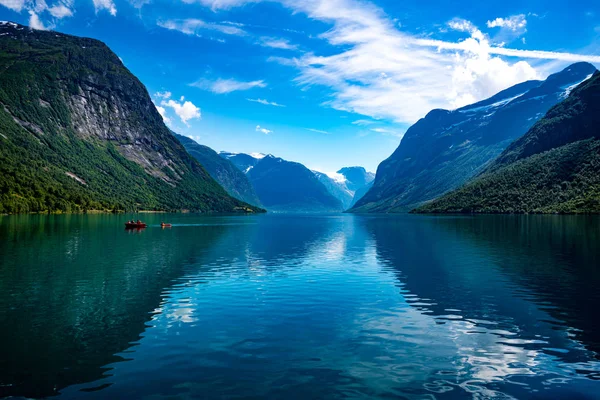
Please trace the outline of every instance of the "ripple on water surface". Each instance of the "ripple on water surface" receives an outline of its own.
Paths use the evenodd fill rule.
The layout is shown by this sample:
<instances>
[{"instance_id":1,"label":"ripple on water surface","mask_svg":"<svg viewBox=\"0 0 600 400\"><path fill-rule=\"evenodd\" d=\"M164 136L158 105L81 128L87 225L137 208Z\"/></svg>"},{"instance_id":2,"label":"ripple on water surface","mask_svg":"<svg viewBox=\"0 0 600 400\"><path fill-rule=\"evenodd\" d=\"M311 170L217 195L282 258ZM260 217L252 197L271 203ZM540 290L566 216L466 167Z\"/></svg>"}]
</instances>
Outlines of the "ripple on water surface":
<instances>
[{"instance_id":1,"label":"ripple on water surface","mask_svg":"<svg viewBox=\"0 0 600 400\"><path fill-rule=\"evenodd\" d=\"M396 397L414 399L441 398L600 398L598 306L599 219L592 217L480 217L476 218L323 216L204 217L191 215L148 216L149 228L132 234L121 229L122 221L114 216L3 217L0 227L0 323L13 329L2 331L0 394L37 397L58 394L65 398L313 398ZM157 225L166 217L174 226L163 231Z\"/></svg>"}]
</instances>

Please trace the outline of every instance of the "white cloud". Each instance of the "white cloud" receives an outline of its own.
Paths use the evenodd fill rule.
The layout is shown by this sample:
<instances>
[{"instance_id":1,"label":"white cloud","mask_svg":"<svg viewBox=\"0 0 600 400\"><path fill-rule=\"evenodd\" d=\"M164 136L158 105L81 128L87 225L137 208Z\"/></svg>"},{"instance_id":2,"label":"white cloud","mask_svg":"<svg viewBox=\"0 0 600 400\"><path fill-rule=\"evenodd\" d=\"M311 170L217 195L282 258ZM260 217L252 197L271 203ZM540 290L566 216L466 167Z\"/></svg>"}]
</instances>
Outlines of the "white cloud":
<instances>
[{"instance_id":1,"label":"white cloud","mask_svg":"<svg viewBox=\"0 0 600 400\"><path fill-rule=\"evenodd\" d=\"M364 119L360 119L352 122L353 125L364 126L371 125L376 123L376 121Z\"/></svg>"},{"instance_id":2,"label":"white cloud","mask_svg":"<svg viewBox=\"0 0 600 400\"><path fill-rule=\"evenodd\" d=\"M220 78L214 81L203 79L191 84L191 86L210 91L216 94L225 94L237 91L243 91L258 87L259 88L263 88L268 85L263 80L249 81L240 81L233 79L222 79Z\"/></svg>"},{"instance_id":3,"label":"white cloud","mask_svg":"<svg viewBox=\"0 0 600 400\"><path fill-rule=\"evenodd\" d=\"M129 0L129 3L135 8L140 9L145 5L150 4L152 0Z\"/></svg>"},{"instance_id":4,"label":"white cloud","mask_svg":"<svg viewBox=\"0 0 600 400\"><path fill-rule=\"evenodd\" d=\"M261 37L258 43L262 46L267 47L286 50L296 50L298 49L297 45L291 44L288 40L283 38Z\"/></svg>"},{"instance_id":5,"label":"white cloud","mask_svg":"<svg viewBox=\"0 0 600 400\"><path fill-rule=\"evenodd\" d=\"M401 138L405 135L405 131L398 131L385 128L372 128L371 131L385 135L390 136Z\"/></svg>"},{"instance_id":6,"label":"white cloud","mask_svg":"<svg viewBox=\"0 0 600 400\"><path fill-rule=\"evenodd\" d=\"M0 0L0 5L2 5L12 10L17 12L21 12L24 7L25 3L25 0Z\"/></svg>"},{"instance_id":7,"label":"white cloud","mask_svg":"<svg viewBox=\"0 0 600 400\"><path fill-rule=\"evenodd\" d=\"M269 101L265 99L259 99L261 98L255 99L247 98L248 101L253 102L259 103L264 105L268 105L278 107L286 107L285 105L279 104L278 103Z\"/></svg>"},{"instance_id":8,"label":"white cloud","mask_svg":"<svg viewBox=\"0 0 600 400\"><path fill-rule=\"evenodd\" d=\"M511 16L507 18L497 18L493 20L487 22L488 28L494 28L496 27L505 28L512 31L521 31L526 28L527 22L526 18L524 14L517 15Z\"/></svg>"},{"instance_id":9,"label":"white cloud","mask_svg":"<svg viewBox=\"0 0 600 400\"><path fill-rule=\"evenodd\" d=\"M61 4L59 5L48 8L49 13L54 17L60 19L64 18L65 17L70 17L73 15L73 11L69 8L64 5Z\"/></svg>"},{"instance_id":10,"label":"white cloud","mask_svg":"<svg viewBox=\"0 0 600 400\"><path fill-rule=\"evenodd\" d=\"M48 28L42 22L39 17L34 11L30 10L29 12L30 16L29 21L29 27L33 29L42 30L47 30Z\"/></svg>"},{"instance_id":11,"label":"white cloud","mask_svg":"<svg viewBox=\"0 0 600 400\"><path fill-rule=\"evenodd\" d=\"M105 10L109 12L112 16L116 16L117 10L115 5L113 1L111 0L93 0L96 14L100 11Z\"/></svg>"},{"instance_id":12,"label":"white cloud","mask_svg":"<svg viewBox=\"0 0 600 400\"><path fill-rule=\"evenodd\" d=\"M458 107L490 96L505 88L528 79L543 78L544 62L531 63L529 59L600 62L600 56L516 49L496 45L470 21L457 19L450 21L448 27L468 34L457 42L428 39L406 33L378 7L368 2L355 0L275 0L296 13L303 13L312 19L322 21L331 27L319 36L330 44L327 55L309 53L297 58L270 57L269 60L296 68L300 72L295 81L306 90L315 85L324 86L331 90L331 99L322 104L337 109L357 113L376 119L384 119L405 123L414 122L432 109ZM242 0L198 0L213 10L245 5L250 2ZM489 21L503 29L525 29L524 19L508 17L500 21Z\"/></svg>"},{"instance_id":13,"label":"white cloud","mask_svg":"<svg viewBox=\"0 0 600 400\"><path fill-rule=\"evenodd\" d=\"M263 133L267 135L271 133L272 133L272 131L268 129L264 128L259 125L257 125L255 129L255 131Z\"/></svg>"},{"instance_id":14,"label":"white cloud","mask_svg":"<svg viewBox=\"0 0 600 400\"><path fill-rule=\"evenodd\" d=\"M194 35L201 36L199 32L203 30L217 31L217 32L229 35L241 36L245 36L246 32L238 27L231 24L206 22L199 19L192 18L188 19L180 19L174 20L158 21L157 25L166 29L178 31L188 35Z\"/></svg>"},{"instance_id":15,"label":"white cloud","mask_svg":"<svg viewBox=\"0 0 600 400\"><path fill-rule=\"evenodd\" d=\"M161 116L164 122L165 122L168 126L171 122L170 118L166 115L166 109L163 107L159 106L155 104L155 106L157 110Z\"/></svg>"},{"instance_id":16,"label":"white cloud","mask_svg":"<svg viewBox=\"0 0 600 400\"><path fill-rule=\"evenodd\" d=\"M54 23L42 21L40 15L46 11L48 11L53 18L60 19L65 17L69 17L73 15L72 6L72 0L59 0L56 4L51 7L48 6L45 0L0 0L0 4L14 11L19 12L27 10L29 14L29 25L32 29L43 30L53 29L55 25Z\"/></svg>"},{"instance_id":17,"label":"white cloud","mask_svg":"<svg viewBox=\"0 0 600 400\"><path fill-rule=\"evenodd\" d=\"M182 0L186 3L199 3L205 6L209 7L214 11L221 9L229 9L235 7L242 6L246 4L259 2L261 0Z\"/></svg>"},{"instance_id":18,"label":"white cloud","mask_svg":"<svg viewBox=\"0 0 600 400\"><path fill-rule=\"evenodd\" d=\"M165 99L169 99L171 96L172 95L170 91L165 91L163 92L156 92L154 96L160 98Z\"/></svg>"},{"instance_id":19,"label":"white cloud","mask_svg":"<svg viewBox=\"0 0 600 400\"><path fill-rule=\"evenodd\" d=\"M329 132L321 130L310 128L305 128L306 130L317 133L324 134L329 134Z\"/></svg>"},{"instance_id":20,"label":"white cloud","mask_svg":"<svg viewBox=\"0 0 600 400\"><path fill-rule=\"evenodd\" d=\"M179 117L183 123L189 126L188 121L192 119L201 119L201 110L189 101L182 102L178 102L172 99L160 101L161 106L172 108Z\"/></svg>"}]
</instances>

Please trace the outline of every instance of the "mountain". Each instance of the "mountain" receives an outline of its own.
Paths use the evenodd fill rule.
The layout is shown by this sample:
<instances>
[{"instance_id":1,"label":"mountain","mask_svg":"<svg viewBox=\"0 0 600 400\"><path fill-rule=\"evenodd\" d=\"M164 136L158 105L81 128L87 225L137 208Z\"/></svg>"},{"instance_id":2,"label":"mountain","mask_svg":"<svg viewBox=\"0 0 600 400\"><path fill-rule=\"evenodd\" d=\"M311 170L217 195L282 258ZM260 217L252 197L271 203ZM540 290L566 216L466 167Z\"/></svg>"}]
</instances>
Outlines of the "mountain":
<instances>
[{"instance_id":1,"label":"mountain","mask_svg":"<svg viewBox=\"0 0 600 400\"><path fill-rule=\"evenodd\" d=\"M345 179L341 180L332 178L326 174L318 171L311 171L326 188L330 194L340 201L342 205L342 210L346 210L352 205L352 201L354 197L354 192L347 187L347 183Z\"/></svg>"},{"instance_id":2,"label":"mountain","mask_svg":"<svg viewBox=\"0 0 600 400\"><path fill-rule=\"evenodd\" d=\"M349 208L353 208L355 204L366 195L373 186L375 180L371 180L370 182L361 188L360 188L355 192Z\"/></svg>"},{"instance_id":3,"label":"mountain","mask_svg":"<svg viewBox=\"0 0 600 400\"><path fill-rule=\"evenodd\" d=\"M261 154L255 154L251 155L243 153L231 153L222 151L219 154L221 157L226 159L233 163L238 169L245 173L249 172L249 169L256 165L265 155Z\"/></svg>"},{"instance_id":4,"label":"mountain","mask_svg":"<svg viewBox=\"0 0 600 400\"><path fill-rule=\"evenodd\" d=\"M348 189L354 192L363 188L371 183L375 179L375 174L371 172L366 171L364 167L356 166L352 167L345 167L336 172L345 177Z\"/></svg>"},{"instance_id":5,"label":"mountain","mask_svg":"<svg viewBox=\"0 0 600 400\"><path fill-rule=\"evenodd\" d=\"M345 167L336 172L337 176L331 178L329 175L316 171L312 171L326 187L331 194L342 202L343 209L347 210L353 206L370 188L375 177L375 174L366 171L364 167L354 166L356 167Z\"/></svg>"},{"instance_id":6,"label":"mountain","mask_svg":"<svg viewBox=\"0 0 600 400\"><path fill-rule=\"evenodd\" d=\"M353 208L351 212L404 212L458 187L479 173L511 143L524 134L553 106L565 98L575 86L591 76L597 70L590 63L576 63L556 74L551 75L544 81L528 81L509 88L486 100L452 111L435 109L409 128L396 151L379 165L373 187Z\"/></svg>"},{"instance_id":7,"label":"mountain","mask_svg":"<svg viewBox=\"0 0 600 400\"><path fill-rule=\"evenodd\" d=\"M233 197L252 205L260 206L261 205L252 185L245 174L238 169L229 159L221 157L215 150L198 143L194 140L172 132L175 136L183 145L189 154L194 157L221 186Z\"/></svg>"},{"instance_id":8,"label":"mountain","mask_svg":"<svg viewBox=\"0 0 600 400\"><path fill-rule=\"evenodd\" d=\"M419 208L417 212L441 213L600 213L600 72L596 72L592 78L582 83L563 101L555 106L522 137L515 141L479 176L461 188Z\"/></svg>"},{"instance_id":9,"label":"mountain","mask_svg":"<svg viewBox=\"0 0 600 400\"><path fill-rule=\"evenodd\" d=\"M269 155L259 160L247 173L262 203L270 211L302 212L338 212L344 210L341 202L329 193L327 189L311 171L302 164L288 161Z\"/></svg>"},{"instance_id":10,"label":"mountain","mask_svg":"<svg viewBox=\"0 0 600 400\"><path fill-rule=\"evenodd\" d=\"M271 155L220 152L220 156L229 160L247 175L264 207L271 211L280 212L336 212L343 211L343 206L340 200L333 196L315 174L303 165L299 163L287 161Z\"/></svg>"},{"instance_id":11,"label":"mountain","mask_svg":"<svg viewBox=\"0 0 600 400\"><path fill-rule=\"evenodd\" d=\"M18 24L3 22L0 28L0 213L43 211L71 212L92 209L132 209L215 211L242 211L254 209L230 196L215 182L201 165L189 155L164 124L144 86L106 45L96 40L65 35L55 32L34 30Z\"/></svg>"}]
</instances>

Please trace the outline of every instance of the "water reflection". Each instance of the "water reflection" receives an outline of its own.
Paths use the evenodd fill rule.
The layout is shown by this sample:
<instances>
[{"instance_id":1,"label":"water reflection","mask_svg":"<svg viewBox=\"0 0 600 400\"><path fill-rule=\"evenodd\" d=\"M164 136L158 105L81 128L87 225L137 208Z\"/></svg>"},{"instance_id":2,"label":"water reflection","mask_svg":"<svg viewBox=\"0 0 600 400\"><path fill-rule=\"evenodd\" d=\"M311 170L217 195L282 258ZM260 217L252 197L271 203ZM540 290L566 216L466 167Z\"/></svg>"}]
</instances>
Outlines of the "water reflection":
<instances>
[{"instance_id":1,"label":"water reflection","mask_svg":"<svg viewBox=\"0 0 600 400\"><path fill-rule=\"evenodd\" d=\"M290 398L389 397L416 398L597 398L599 393L598 322L593 313L600 305L598 259L599 219L586 217L513 217L437 218L416 216L374 217L344 215L312 216L206 217L182 215L169 217L173 230L156 228L163 216L148 216L149 229L136 235L117 230L121 220L112 216L15 217L0 220L0 323L15 328L1 333L3 357L0 366L0 394L42 396L59 393L65 398L260 397Z\"/></svg>"}]
</instances>

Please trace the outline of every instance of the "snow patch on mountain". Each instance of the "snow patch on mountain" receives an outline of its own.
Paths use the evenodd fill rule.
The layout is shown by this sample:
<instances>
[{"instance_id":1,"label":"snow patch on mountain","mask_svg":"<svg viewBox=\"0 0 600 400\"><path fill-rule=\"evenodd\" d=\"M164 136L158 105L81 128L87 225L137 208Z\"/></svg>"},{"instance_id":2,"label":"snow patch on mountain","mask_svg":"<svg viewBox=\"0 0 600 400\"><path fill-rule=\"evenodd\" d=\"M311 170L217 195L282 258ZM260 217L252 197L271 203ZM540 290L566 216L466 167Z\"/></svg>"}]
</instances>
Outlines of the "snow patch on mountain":
<instances>
[{"instance_id":1,"label":"snow patch on mountain","mask_svg":"<svg viewBox=\"0 0 600 400\"><path fill-rule=\"evenodd\" d=\"M579 82L575 83L574 84L561 87L565 91L559 95L563 99L567 98L570 94L577 86L586 81L590 79L593 75L594 74L589 74L586 78Z\"/></svg>"}]
</instances>

